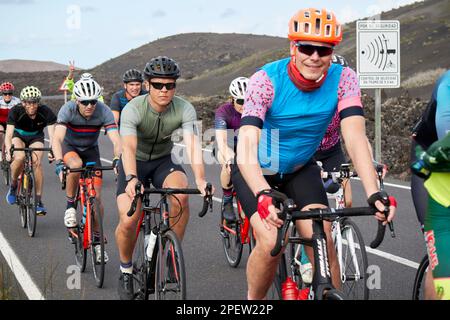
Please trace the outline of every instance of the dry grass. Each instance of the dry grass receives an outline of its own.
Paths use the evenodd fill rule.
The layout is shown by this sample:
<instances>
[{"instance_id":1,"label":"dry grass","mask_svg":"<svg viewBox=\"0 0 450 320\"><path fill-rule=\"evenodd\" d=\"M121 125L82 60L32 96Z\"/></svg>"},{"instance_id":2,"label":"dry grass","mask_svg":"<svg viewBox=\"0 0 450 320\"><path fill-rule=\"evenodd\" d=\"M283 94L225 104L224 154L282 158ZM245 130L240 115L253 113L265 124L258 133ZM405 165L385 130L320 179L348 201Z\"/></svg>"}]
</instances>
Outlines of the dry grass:
<instances>
[{"instance_id":1,"label":"dry grass","mask_svg":"<svg viewBox=\"0 0 450 320\"><path fill-rule=\"evenodd\" d=\"M402 85L403 88L408 89L416 88L429 85L434 84L439 77L445 72L446 72L446 69L442 68L437 68L437 69L420 72L417 73L403 82Z\"/></svg>"}]
</instances>

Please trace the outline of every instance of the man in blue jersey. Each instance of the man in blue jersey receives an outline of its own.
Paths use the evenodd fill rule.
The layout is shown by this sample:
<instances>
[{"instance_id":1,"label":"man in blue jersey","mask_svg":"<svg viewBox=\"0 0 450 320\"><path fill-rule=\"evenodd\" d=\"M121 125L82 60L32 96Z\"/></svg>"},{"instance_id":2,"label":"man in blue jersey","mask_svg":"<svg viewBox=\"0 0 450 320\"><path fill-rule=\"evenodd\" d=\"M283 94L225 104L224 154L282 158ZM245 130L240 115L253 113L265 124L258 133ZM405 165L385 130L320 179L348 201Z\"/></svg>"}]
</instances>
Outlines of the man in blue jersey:
<instances>
[{"instance_id":1,"label":"man in blue jersey","mask_svg":"<svg viewBox=\"0 0 450 320\"><path fill-rule=\"evenodd\" d=\"M362 181L370 205L377 208L377 218L385 224L393 219L396 209L391 205L388 219L382 213L389 204L388 195L379 190L367 142L360 92L355 72L347 67L332 63L333 48L342 40L342 29L332 12L310 8L298 12L289 22L289 33L291 57L265 65L250 78L246 95L239 134L236 160L238 165L233 167L232 178L238 196L255 232L256 245L249 258L247 266L248 299L264 299L273 279L280 256L271 257L270 252L275 246L277 229L282 223L273 204L274 191L275 187L294 200L299 210L328 207L328 202L321 178L319 168L312 159L336 110L340 113L342 134L349 154ZM327 237L328 253L334 286L339 287L339 268L332 242L329 222L324 222ZM303 220L297 222L297 229L302 236L308 238L312 236L311 221ZM306 251L310 261L314 261L312 248L307 247Z\"/></svg>"}]
</instances>

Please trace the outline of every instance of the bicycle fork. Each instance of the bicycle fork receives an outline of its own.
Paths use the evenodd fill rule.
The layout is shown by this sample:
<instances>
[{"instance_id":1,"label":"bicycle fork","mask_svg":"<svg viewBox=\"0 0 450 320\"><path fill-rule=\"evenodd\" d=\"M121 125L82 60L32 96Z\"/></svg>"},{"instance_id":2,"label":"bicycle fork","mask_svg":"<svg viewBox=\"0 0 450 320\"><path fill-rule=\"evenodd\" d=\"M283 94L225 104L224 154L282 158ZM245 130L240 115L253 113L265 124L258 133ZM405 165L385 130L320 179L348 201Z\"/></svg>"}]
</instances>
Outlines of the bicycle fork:
<instances>
[{"instance_id":1,"label":"bicycle fork","mask_svg":"<svg viewBox=\"0 0 450 320\"><path fill-rule=\"evenodd\" d=\"M344 230L344 236L345 240L343 240L341 229L341 222L339 219L332 222L332 236L335 246L338 258L340 272L342 284L349 280L353 280L357 281L360 280L360 272L356 254L356 245L354 241L353 234L349 228ZM345 269L343 258L343 245L348 246L350 253L355 272L355 274L350 276L350 279L347 279L347 275Z\"/></svg>"}]
</instances>

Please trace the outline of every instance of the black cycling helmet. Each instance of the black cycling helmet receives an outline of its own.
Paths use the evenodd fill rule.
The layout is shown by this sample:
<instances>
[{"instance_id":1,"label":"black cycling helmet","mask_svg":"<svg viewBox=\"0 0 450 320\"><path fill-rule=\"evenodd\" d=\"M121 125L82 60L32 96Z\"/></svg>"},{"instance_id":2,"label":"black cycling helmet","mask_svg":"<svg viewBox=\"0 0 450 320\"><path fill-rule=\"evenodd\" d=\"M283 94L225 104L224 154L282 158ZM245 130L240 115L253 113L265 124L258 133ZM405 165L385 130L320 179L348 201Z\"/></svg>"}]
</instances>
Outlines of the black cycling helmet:
<instances>
[{"instance_id":1,"label":"black cycling helmet","mask_svg":"<svg viewBox=\"0 0 450 320\"><path fill-rule=\"evenodd\" d=\"M142 73L138 70L134 69L130 69L124 73L123 77L123 81L124 83L135 82L143 82L143 78Z\"/></svg>"},{"instance_id":2,"label":"black cycling helmet","mask_svg":"<svg viewBox=\"0 0 450 320\"><path fill-rule=\"evenodd\" d=\"M172 59L166 56L159 56L152 59L146 65L144 70L144 74L146 79L159 78L168 78L175 79L179 78L180 74L180 70L178 64Z\"/></svg>"}]
</instances>

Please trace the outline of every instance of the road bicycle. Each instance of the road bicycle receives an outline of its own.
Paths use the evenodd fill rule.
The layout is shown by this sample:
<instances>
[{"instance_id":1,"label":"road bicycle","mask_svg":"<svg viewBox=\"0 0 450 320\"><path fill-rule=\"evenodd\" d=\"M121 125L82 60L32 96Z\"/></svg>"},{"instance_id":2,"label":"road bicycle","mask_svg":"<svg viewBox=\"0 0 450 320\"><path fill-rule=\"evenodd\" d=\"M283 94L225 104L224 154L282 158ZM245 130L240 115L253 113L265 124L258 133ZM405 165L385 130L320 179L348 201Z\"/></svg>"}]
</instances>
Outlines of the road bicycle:
<instances>
[{"instance_id":1,"label":"road bicycle","mask_svg":"<svg viewBox=\"0 0 450 320\"><path fill-rule=\"evenodd\" d=\"M339 265L340 277L342 285L341 290L347 299L357 300L361 299L365 300L369 300L369 289L367 285L367 281L368 259L364 241L362 234L355 222L349 217L340 217L332 221L331 229L333 242L334 244ZM345 208L345 187L343 184L349 179L357 176L356 172L350 171L350 164L342 164L338 171L330 172L322 171L322 179L324 179L328 198L335 200L335 209L341 209ZM308 286L301 279L300 266L304 252L299 245L291 244L288 248L285 254L287 260L288 270L290 275L299 288L304 288ZM295 227L291 227L291 237L297 237L297 231ZM382 176L382 167L376 167L377 170L380 174L380 182L383 183Z\"/></svg>"},{"instance_id":2,"label":"road bicycle","mask_svg":"<svg viewBox=\"0 0 450 320\"><path fill-rule=\"evenodd\" d=\"M235 191L233 190L232 194L233 208L237 208L237 220L232 223L227 223L223 216L224 199L222 196L221 212L219 226L220 234L226 259L231 267L237 267L241 261L244 245L248 244L250 254L256 243L254 234L250 224L250 220L246 216L238 199Z\"/></svg>"},{"instance_id":3,"label":"road bicycle","mask_svg":"<svg viewBox=\"0 0 450 320\"><path fill-rule=\"evenodd\" d=\"M171 188L146 188L141 192L142 185L139 181L136 185L136 195L127 214L130 218L135 212L140 199L142 206L142 214L139 221L136 236L136 241L133 255L134 259L133 268L134 295L136 300L148 300L152 293L155 300L186 300L186 274L181 243L171 228L177 221L171 226L169 220L169 211L168 196L172 197L178 201L177 194L200 194L199 189ZM206 190L206 194L203 200L203 207L198 216L204 216L209 208L212 212L212 185L208 184ZM160 194L160 200L152 205L150 199L151 194ZM180 218L183 213L181 209L174 219Z\"/></svg>"},{"instance_id":4,"label":"road bicycle","mask_svg":"<svg viewBox=\"0 0 450 320\"><path fill-rule=\"evenodd\" d=\"M16 193L16 203L19 207L20 224L23 228L27 228L28 234L30 237L34 237L36 231L37 217L37 206L38 204L36 194L35 181L35 177L33 169L33 152L46 151L53 154L51 148L17 148L13 145L10 150L11 159L15 152L25 152L25 159L23 168L18 178Z\"/></svg>"},{"instance_id":5,"label":"road bicycle","mask_svg":"<svg viewBox=\"0 0 450 320\"><path fill-rule=\"evenodd\" d=\"M9 186L10 182L10 162L7 161L6 156L6 148L4 143L2 146L1 154L2 158L0 166L3 173L3 180L6 186ZM0 130L0 134L4 134L5 132L6 131Z\"/></svg>"},{"instance_id":6,"label":"road bicycle","mask_svg":"<svg viewBox=\"0 0 450 320\"><path fill-rule=\"evenodd\" d=\"M94 277L98 289L103 286L105 271L105 247L106 239L104 235L103 224L103 219L100 208L100 204L96 197L96 192L94 186L94 178L99 176L102 171L114 170L114 166L96 166L96 162L88 162L84 167L71 169L65 166L63 169L62 189L64 190L66 186L67 173L81 173L76 194L77 226L73 228L68 228L69 238L74 245L76 262L81 272L85 272L87 259L87 251L90 250ZM94 232L95 225L98 230Z\"/></svg>"}]
</instances>

